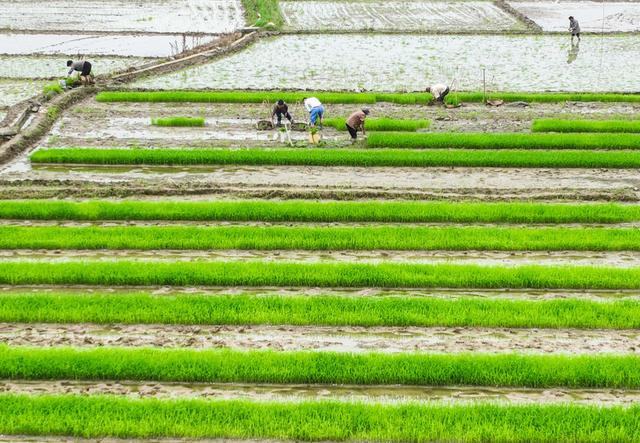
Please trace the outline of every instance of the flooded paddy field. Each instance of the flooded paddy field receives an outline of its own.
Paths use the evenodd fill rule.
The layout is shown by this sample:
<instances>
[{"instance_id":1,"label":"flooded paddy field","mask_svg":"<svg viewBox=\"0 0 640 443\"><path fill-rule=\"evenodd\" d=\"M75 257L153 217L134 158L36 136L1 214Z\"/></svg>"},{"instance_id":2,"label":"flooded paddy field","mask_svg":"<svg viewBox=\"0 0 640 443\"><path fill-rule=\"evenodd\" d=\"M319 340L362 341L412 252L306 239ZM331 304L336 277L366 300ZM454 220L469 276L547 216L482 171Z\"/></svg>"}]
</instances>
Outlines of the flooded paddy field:
<instances>
[{"instance_id":1,"label":"flooded paddy field","mask_svg":"<svg viewBox=\"0 0 640 443\"><path fill-rule=\"evenodd\" d=\"M170 57L182 52L211 42L218 38L218 35L205 35L141 34L63 34L41 33L36 34L0 33L0 51L6 55L37 55L39 63L53 55L66 55L73 56L78 54L91 55L91 61L95 61L95 56L152 57ZM3 57L3 66L10 63L10 59ZM34 63L36 69L38 64Z\"/></svg>"},{"instance_id":2,"label":"flooded paddy field","mask_svg":"<svg viewBox=\"0 0 640 443\"><path fill-rule=\"evenodd\" d=\"M631 1L618 2L614 1L607 1L603 2L595 1L515 1L507 2L510 6L538 24L544 31L563 32L567 31L568 25L568 16L573 15L578 20L582 32L604 33L627 32L640 32L640 3Z\"/></svg>"},{"instance_id":3,"label":"flooded paddy field","mask_svg":"<svg viewBox=\"0 0 640 443\"><path fill-rule=\"evenodd\" d=\"M60 56L0 56L0 78L9 79L24 79L28 78L41 79L50 79L63 78L68 71L65 58ZM131 57L93 57L91 61L94 71L103 74L108 74L124 70L133 67L138 67L149 63L152 60L143 58Z\"/></svg>"},{"instance_id":4,"label":"flooded paddy field","mask_svg":"<svg viewBox=\"0 0 640 443\"><path fill-rule=\"evenodd\" d=\"M558 36L465 36L437 35L427 36L405 35L290 35L259 41L244 51L202 66L135 82L132 86L157 89L235 88L239 84L246 88L263 89L282 88L324 90L350 90L423 91L431 82L454 81L457 90L478 90L482 88L482 68L486 69L487 88L494 91L609 91L614 84L615 90L631 92L639 90L635 73L640 67L640 45L638 36L584 36L577 56L572 59L570 39ZM298 57L282 58L281 54L284 49L297 52ZM447 47L447 57L443 60L441 50ZM386 57L393 52L393 58Z\"/></svg>"},{"instance_id":5,"label":"flooded paddy field","mask_svg":"<svg viewBox=\"0 0 640 443\"><path fill-rule=\"evenodd\" d=\"M0 107L4 106L8 107L41 93L43 89L50 81L41 80L23 79L0 79Z\"/></svg>"},{"instance_id":6,"label":"flooded paddy field","mask_svg":"<svg viewBox=\"0 0 640 443\"><path fill-rule=\"evenodd\" d=\"M0 4L0 28L13 31L20 30L51 30L72 29L80 31L138 32L175 33L218 33L231 32L244 25L245 20L240 1L234 0L172 0L168 1L154 0L139 3L119 0L87 0L70 3L64 0L58 0L43 2L36 0L21 1L18 9L15 1L3 0Z\"/></svg>"},{"instance_id":7,"label":"flooded paddy field","mask_svg":"<svg viewBox=\"0 0 640 443\"><path fill-rule=\"evenodd\" d=\"M281 1L280 8L287 27L294 30L316 31L321 30L397 30L415 31L420 30L453 31L462 29L466 31L483 30L498 30L509 31L526 29L524 25L515 18L498 7L494 3L485 1L394 1L389 2L369 1L348 1L344 2L326 1Z\"/></svg>"}]
</instances>

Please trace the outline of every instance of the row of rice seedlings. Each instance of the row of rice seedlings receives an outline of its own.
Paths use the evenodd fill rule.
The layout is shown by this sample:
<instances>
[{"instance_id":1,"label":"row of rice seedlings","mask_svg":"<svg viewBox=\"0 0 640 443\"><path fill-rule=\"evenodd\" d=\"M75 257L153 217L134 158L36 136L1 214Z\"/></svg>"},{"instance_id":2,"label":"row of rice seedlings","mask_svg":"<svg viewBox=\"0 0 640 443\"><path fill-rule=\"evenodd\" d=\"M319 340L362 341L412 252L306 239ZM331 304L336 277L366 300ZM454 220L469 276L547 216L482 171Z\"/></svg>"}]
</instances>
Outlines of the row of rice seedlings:
<instances>
[{"instance_id":1,"label":"row of rice seedlings","mask_svg":"<svg viewBox=\"0 0 640 443\"><path fill-rule=\"evenodd\" d=\"M13 285L26 284L65 284L151 286L161 285L174 286L194 285L215 286L240 286L263 287L267 286L324 287L431 288L526 288L539 289L552 288L575 289L640 289L640 268L613 268L589 266L547 266L525 265L514 267L448 264L406 264L384 263L379 264L266 262L262 261L174 262L150 262L126 260L114 261L86 261L51 262L37 261L0 261L0 283Z\"/></svg>"},{"instance_id":2,"label":"row of rice seedlings","mask_svg":"<svg viewBox=\"0 0 640 443\"><path fill-rule=\"evenodd\" d=\"M620 223L640 221L640 206L611 203L569 204L557 203L511 202L507 203L424 201L405 202L387 201L270 201L250 200L228 201L121 201L98 200L80 201L27 200L4 200L0 206L0 219L31 220L142 220L207 221L320 222L392 222L409 223L432 222L466 223Z\"/></svg>"},{"instance_id":3,"label":"row of rice seedlings","mask_svg":"<svg viewBox=\"0 0 640 443\"><path fill-rule=\"evenodd\" d=\"M253 324L339 326L416 326L543 328L597 328L640 329L640 303L636 300L615 300L606 302L574 299L528 300L513 300L497 298L467 297L446 298L430 297L388 296L347 297L336 295L296 295L292 296L240 294L215 296L185 293L159 296L146 292L115 294L95 292L78 294L61 292L0 294L0 322L92 323L234 325Z\"/></svg>"},{"instance_id":4,"label":"row of rice seedlings","mask_svg":"<svg viewBox=\"0 0 640 443\"><path fill-rule=\"evenodd\" d=\"M0 249L134 249L141 250L164 249L184 249L201 250L224 249L259 250L478 250L529 251L552 250L599 251L640 250L640 232L637 228L623 229L595 228L512 228L478 227L269 227L244 226L192 227L183 226L145 227L128 226L124 227L38 227L0 226Z\"/></svg>"},{"instance_id":5,"label":"row of rice seedlings","mask_svg":"<svg viewBox=\"0 0 640 443\"><path fill-rule=\"evenodd\" d=\"M640 442L640 406L602 406L532 404L520 405L490 404L453 404L431 403L374 404L332 401L260 402L246 400L160 399L139 399L110 396L82 396L40 395L36 396L1 394L0 399L0 434L61 435L88 438L96 437L147 438L186 436L193 438L231 438L236 439L259 438L316 441L379 441L400 442L405 441L534 442Z\"/></svg>"},{"instance_id":6,"label":"row of rice seedlings","mask_svg":"<svg viewBox=\"0 0 640 443\"><path fill-rule=\"evenodd\" d=\"M370 131L416 131L419 129L429 127L431 122L428 120L404 120L400 119L378 118L379 119L371 118L372 119L367 118L365 124L366 129ZM323 124L341 130L347 130L346 125L346 120L336 118L334 119L325 119Z\"/></svg>"},{"instance_id":7,"label":"row of rice seedlings","mask_svg":"<svg viewBox=\"0 0 640 443\"><path fill-rule=\"evenodd\" d=\"M202 127L205 123L204 118L177 116L179 117L161 118L151 118L151 124L156 126L171 127Z\"/></svg>"},{"instance_id":8,"label":"row of rice seedlings","mask_svg":"<svg viewBox=\"0 0 640 443\"><path fill-rule=\"evenodd\" d=\"M235 165L310 166L391 167L502 167L545 168L640 168L640 152L628 151L537 150L505 150L448 150L444 149L428 150L390 149L365 150L361 149L272 149L195 149L191 150L171 149L113 149L91 148L63 148L59 149L40 149L31 154L30 159L33 163L115 165L208 165L212 166Z\"/></svg>"},{"instance_id":9,"label":"row of rice seedlings","mask_svg":"<svg viewBox=\"0 0 640 443\"><path fill-rule=\"evenodd\" d=\"M72 347L35 348L31 347L12 347L0 344L0 376L4 379L39 380L79 379L86 380L139 380L177 382L235 382L301 384L420 385L439 386L454 385L545 388L561 386L575 388L640 388L640 357L629 355L524 355L515 353L499 354L468 353L460 354L412 353L390 355L382 353L361 354L305 351L287 352L266 350L238 351L223 348L206 350L137 348L105 348L79 349Z\"/></svg>"},{"instance_id":10,"label":"row of rice seedlings","mask_svg":"<svg viewBox=\"0 0 640 443\"><path fill-rule=\"evenodd\" d=\"M606 120L602 121L594 120L575 120L553 119L534 119L531 128L532 132L550 132L573 133L595 132L602 133L640 133L640 120Z\"/></svg>"},{"instance_id":11,"label":"row of rice seedlings","mask_svg":"<svg viewBox=\"0 0 640 443\"><path fill-rule=\"evenodd\" d=\"M422 104L430 102L434 97L428 93L375 93L317 92L301 91L297 92L285 91L280 92L268 91L181 91L156 91L148 92L126 91L114 91L102 92L97 95L96 100L104 102L157 102L260 103L265 100L274 101L281 99L294 103L306 96L315 96L325 103L365 103L388 102L404 104ZM640 94L611 94L603 93L597 94L587 93L577 94L555 93L492 93L485 97L499 99L509 102L517 101L538 102L557 102L574 101L597 102L640 102ZM447 96L447 101L482 102L484 97L482 93L470 92L460 92Z\"/></svg>"},{"instance_id":12,"label":"row of rice seedlings","mask_svg":"<svg viewBox=\"0 0 640 443\"><path fill-rule=\"evenodd\" d=\"M394 132L392 133L373 133L368 136L366 143L369 148L392 148L471 149L570 149L574 150L599 149L633 149L640 148L640 135L630 134L575 134L568 136L563 134L491 133L402 133Z\"/></svg>"}]
</instances>

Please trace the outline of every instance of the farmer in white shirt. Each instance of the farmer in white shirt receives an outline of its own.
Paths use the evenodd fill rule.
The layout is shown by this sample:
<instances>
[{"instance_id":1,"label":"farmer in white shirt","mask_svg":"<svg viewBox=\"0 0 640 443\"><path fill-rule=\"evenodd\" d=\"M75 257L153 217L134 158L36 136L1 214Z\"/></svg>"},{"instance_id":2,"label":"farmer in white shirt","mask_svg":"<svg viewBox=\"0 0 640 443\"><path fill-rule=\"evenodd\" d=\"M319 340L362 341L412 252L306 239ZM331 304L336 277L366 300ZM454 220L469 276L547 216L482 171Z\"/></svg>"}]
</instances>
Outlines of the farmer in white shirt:
<instances>
[{"instance_id":1,"label":"farmer in white shirt","mask_svg":"<svg viewBox=\"0 0 640 443\"><path fill-rule=\"evenodd\" d=\"M443 84L436 84L426 88L426 92L428 92L432 94L436 102L440 103L444 103L444 100L447 94L450 92L449 87Z\"/></svg>"},{"instance_id":2,"label":"farmer in white shirt","mask_svg":"<svg viewBox=\"0 0 640 443\"><path fill-rule=\"evenodd\" d=\"M315 126L316 121L319 117L321 127L323 123L324 108L319 100L315 97L304 97L303 102L305 109L310 113L310 125Z\"/></svg>"}]
</instances>

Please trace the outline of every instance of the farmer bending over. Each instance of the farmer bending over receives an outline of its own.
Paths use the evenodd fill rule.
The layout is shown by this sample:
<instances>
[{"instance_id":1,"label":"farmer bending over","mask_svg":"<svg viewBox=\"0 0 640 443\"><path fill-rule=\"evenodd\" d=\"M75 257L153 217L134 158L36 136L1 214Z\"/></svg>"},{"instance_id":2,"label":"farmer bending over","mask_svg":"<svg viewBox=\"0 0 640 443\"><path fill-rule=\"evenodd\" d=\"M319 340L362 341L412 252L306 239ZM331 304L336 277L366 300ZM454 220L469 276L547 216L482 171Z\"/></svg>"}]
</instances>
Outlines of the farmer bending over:
<instances>
[{"instance_id":1,"label":"farmer bending over","mask_svg":"<svg viewBox=\"0 0 640 443\"><path fill-rule=\"evenodd\" d=\"M426 88L426 92L428 92L432 94L436 102L443 104L446 96L450 93L449 87L443 84L436 84Z\"/></svg>"},{"instance_id":2,"label":"farmer bending over","mask_svg":"<svg viewBox=\"0 0 640 443\"><path fill-rule=\"evenodd\" d=\"M68 78L75 70L81 73L81 81L84 87L91 81L89 77L92 69L92 66L90 62L82 60L77 61L67 60L66 66L70 68L66 77Z\"/></svg>"},{"instance_id":3,"label":"farmer bending over","mask_svg":"<svg viewBox=\"0 0 640 443\"><path fill-rule=\"evenodd\" d=\"M277 118L277 126L281 126L282 117L284 113L284 116L288 119L290 123L293 123L293 119L288 111L288 105L281 98L274 106L271 115L271 119L273 122L274 114Z\"/></svg>"},{"instance_id":4,"label":"farmer bending over","mask_svg":"<svg viewBox=\"0 0 640 443\"><path fill-rule=\"evenodd\" d=\"M572 43L575 36L577 36L578 41L580 41L580 34L581 30L579 24L577 20L575 20L573 16L569 16L569 30L571 33L571 39Z\"/></svg>"},{"instance_id":5,"label":"farmer bending over","mask_svg":"<svg viewBox=\"0 0 640 443\"><path fill-rule=\"evenodd\" d=\"M315 97L303 97L303 103L306 109L310 115L310 125L314 127L317 119L319 117L321 127L323 123L324 108L319 100Z\"/></svg>"},{"instance_id":6,"label":"farmer bending over","mask_svg":"<svg viewBox=\"0 0 640 443\"><path fill-rule=\"evenodd\" d=\"M366 134L365 129L365 120L371 111L365 107L353 113L350 116L346 121L346 126L348 131L351 136L352 143L355 143L357 138L357 130L361 127L363 136Z\"/></svg>"}]
</instances>

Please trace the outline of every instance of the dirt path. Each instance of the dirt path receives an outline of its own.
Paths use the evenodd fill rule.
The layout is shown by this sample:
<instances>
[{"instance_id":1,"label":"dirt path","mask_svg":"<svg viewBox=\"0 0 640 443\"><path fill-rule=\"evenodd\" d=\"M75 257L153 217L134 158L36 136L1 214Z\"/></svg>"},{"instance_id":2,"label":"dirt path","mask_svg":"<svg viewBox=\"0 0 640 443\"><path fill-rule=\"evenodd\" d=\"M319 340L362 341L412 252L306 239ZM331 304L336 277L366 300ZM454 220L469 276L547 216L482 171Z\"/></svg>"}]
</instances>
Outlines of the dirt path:
<instances>
[{"instance_id":1,"label":"dirt path","mask_svg":"<svg viewBox=\"0 0 640 443\"><path fill-rule=\"evenodd\" d=\"M259 401L273 401L336 400L392 403L405 402L428 402L437 401L449 403L493 402L519 404L538 403L575 403L609 405L624 404L631 404L640 400L640 391L603 389L579 390L559 388L547 389L529 389L470 387L367 386L293 385L211 384L156 383L131 382L37 381L0 381L0 392L5 392L38 395L51 394L96 395L103 394L124 395L136 398L206 398L219 400L248 399Z\"/></svg>"},{"instance_id":2,"label":"dirt path","mask_svg":"<svg viewBox=\"0 0 640 443\"><path fill-rule=\"evenodd\" d=\"M449 327L368 327L276 326L256 325L227 326L209 325L200 326L180 325L124 325L21 323L0 323L0 341L13 346L77 346L98 347L107 346L124 347L205 348L264 349L291 351L308 350L338 352L381 352L388 353L411 352L441 352L445 353L472 352L502 353L507 352L538 353L546 354L563 353L577 354L602 353L640 354L640 332L633 330L534 329Z\"/></svg>"},{"instance_id":3,"label":"dirt path","mask_svg":"<svg viewBox=\"0 0 640 443\"><path fill-rule=\"evenodd\" d=\"M169 249L157 250L113 250L109 249L87 250L61 249L40 249L36 250L24 249L0 250L0 260L40 260L48 262L54 262L83 259L98 260L131 259L149 261L201 261L205 260L228 261L247 261L251 260L312 263L327 262L392 263L418 263L425 264L444 263L475 264L483 266L513 266L539 264L546 265L600 266L628 268L640 266L640 251L477 251L473 250L457 251L440 250L426 251L367 250L363 251L337 250L317 251L295 250L173 250Z\"/></svg>"}]
</instances>

